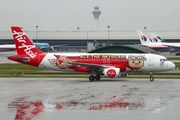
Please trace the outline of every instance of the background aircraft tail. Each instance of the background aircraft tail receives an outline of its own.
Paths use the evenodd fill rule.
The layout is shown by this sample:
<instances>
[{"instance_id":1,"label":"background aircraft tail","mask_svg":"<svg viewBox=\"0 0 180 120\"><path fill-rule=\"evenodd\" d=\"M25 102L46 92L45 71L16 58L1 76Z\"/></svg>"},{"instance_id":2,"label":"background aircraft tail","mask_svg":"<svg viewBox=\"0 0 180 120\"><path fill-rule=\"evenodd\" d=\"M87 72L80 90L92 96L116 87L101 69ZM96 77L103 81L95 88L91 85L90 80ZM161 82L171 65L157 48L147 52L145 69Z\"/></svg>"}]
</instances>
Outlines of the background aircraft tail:
<instances>
[{"instance_id":1,"label":"background aircraft tail","mask_svg":"<svg viewBox=\"0 0 180 120\"><path fill-rule=\"evenodd\" d=\"M165 41L158 35L156 35L152 33L150 33L150 37L153 43L164 43Z\"/></svg>"},{"instance_id":2,"label":"background aircraft tail","mask_svg":"<svg viewBox=\"0 0 180 120\"><path fill-rule=\"evenodd\" d=\"M157 38L155 34L151 33L150 32L150 37L153 43L161 43L161 41Z\"/></svg>"},{"instance_id":3,"label":"background aircraft tail","mask_svg":"<svg viewBox=\"0 0 180 120\"><path fill-rule=\"evenodd\" d=\"M160 37L160 36L156 34L155 36L159 39L158 40L164 43L166 42Z\"/></svg>"},{"instance_id":4,"label":"background aircraft tail","mask_svg":"<svg viewBox=\"0 0 180 120\"><path fill-rule=\"evenodd\" d=\"M137 30L138 35L141 43L142 44L152 43L150 39L148 39L148 38L144 33L139 30Z\"/></svg>"}]
</instances>

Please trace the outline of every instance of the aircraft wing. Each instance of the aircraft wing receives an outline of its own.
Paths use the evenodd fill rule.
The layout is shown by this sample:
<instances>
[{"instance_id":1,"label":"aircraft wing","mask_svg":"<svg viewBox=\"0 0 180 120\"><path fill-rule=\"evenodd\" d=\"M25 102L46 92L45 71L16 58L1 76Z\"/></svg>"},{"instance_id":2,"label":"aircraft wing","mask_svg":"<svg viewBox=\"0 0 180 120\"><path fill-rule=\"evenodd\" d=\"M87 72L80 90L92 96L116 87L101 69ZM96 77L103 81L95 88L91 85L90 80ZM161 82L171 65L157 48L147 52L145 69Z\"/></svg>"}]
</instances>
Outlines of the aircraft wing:
<instances>
[{"instance_id":1,"label":"aircraft wing","mask_svg":"<svg viewBox=\"0 0 180 120\"><path fill-rule=\"evenodd\" d=\"M165 43L167 44L163 43L162 45L170 47L173 47L180 48L180 44L169 44Z\"/></svg>"},{"instance_id":2,"label":"aircraft wing","mask_svg":"<svg viewBox=\"0 0 180 120\"><path fill-rule=\"evenodd\" d=\"M98 64L88 64L90 63L86 64L88 63L83 63L77 62L71 61L73 62L67 62L72 65L78 65L76 66L80 65L80 66L88 68L92 70L102 69L107 68L109 68L112 67L110 68L115 67L107 64L107 65L102 64L104 65Z\"/></svg>"}]
</instances>

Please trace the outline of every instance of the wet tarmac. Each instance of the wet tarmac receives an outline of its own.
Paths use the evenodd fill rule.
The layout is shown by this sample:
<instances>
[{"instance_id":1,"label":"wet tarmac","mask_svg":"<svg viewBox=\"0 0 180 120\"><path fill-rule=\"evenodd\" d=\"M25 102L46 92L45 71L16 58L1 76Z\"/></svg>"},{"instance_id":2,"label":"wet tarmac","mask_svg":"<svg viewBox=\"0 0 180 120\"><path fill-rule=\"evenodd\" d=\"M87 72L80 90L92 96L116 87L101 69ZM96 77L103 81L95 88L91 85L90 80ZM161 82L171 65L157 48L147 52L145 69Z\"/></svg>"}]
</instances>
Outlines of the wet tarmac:
<instances>
[{"instance_id":1,"label":"wet tarmac","mask_svg":"<svg viewBox=\"0 0 180 120\"><path fill-rule=\"evenodd\" d=\"M0 52L0 64L9 63L18 63L13 61L12 61L6 58L11 55L16 54L16 51L10 51L8 52Z\"/></svg>"},{"instance_id":2,"label":"wet tarmac","mask_svg":"<svg viewBox=\"0 0 180 120\"><path fill-rule=\"evenodd\" d=\"M116 120L122 119L121 120L162 120L180 120L180 115L179 113L180 109L180 80L174 79L157 79L156 78L154 82L150 82L149 79L132 79L128 78L114 79L112 80L107 78L100 81L90 82L85 78L76 78L72 79L68 78L0 78L0 120L55 120L60 119L65 120L83 120L81 119L90 120L107 120L111 119Z\"/></svg>"}]
</instances>

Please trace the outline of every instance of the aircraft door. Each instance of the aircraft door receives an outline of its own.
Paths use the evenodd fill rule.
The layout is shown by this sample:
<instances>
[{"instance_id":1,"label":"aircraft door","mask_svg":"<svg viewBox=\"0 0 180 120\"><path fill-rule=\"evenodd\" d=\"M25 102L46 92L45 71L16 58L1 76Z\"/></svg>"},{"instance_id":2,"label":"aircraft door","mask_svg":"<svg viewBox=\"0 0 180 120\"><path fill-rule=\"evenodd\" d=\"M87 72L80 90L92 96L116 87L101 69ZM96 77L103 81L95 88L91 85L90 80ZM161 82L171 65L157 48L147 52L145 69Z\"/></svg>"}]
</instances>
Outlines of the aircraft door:
<instances>
[{"instance_id":1,"label":"aircraft door","mask_svg":"<svg viewBox=\"0 0 180 120\"><path fill-rule=\"evenodd\" d=\"M154 56L153 55L149 55L148 58L148 66L154 66Z\"/></svg>"}]
</instances>

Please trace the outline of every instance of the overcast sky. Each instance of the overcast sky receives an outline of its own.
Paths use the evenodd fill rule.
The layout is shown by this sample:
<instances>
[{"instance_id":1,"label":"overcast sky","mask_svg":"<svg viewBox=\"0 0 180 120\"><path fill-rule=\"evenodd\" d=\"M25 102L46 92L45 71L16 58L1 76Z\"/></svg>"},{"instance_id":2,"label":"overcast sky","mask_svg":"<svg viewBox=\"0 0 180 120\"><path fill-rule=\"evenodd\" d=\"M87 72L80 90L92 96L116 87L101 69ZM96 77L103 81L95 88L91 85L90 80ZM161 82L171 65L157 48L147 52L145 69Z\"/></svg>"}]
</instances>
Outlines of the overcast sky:
<instances>
[{"instance_id":1,"label":"overcast sky","mask_svg":"<svg viewBox=\"0 0 180 120\"><path fill-rule=\"evenodd\" d=\"M22 26L26 30L36 30L35 26L39 26L39 30L50 31L57 31L55 30L64 31L76 31L78 26L80 31L87 31L96 30L96 22L93 16L92 12L95 6L99 6L99 10L101 10L101 14L99 18L99 23L98 27L99 31L107 31L107 26L110 26L110 30L115 31L135 31L139 29L143 30L147 26L147 31L170 30L180 30L180 0L0 0L0 31L5 31L10 30L10 26L15 25Z\"/></svg>"}]
</instances>

